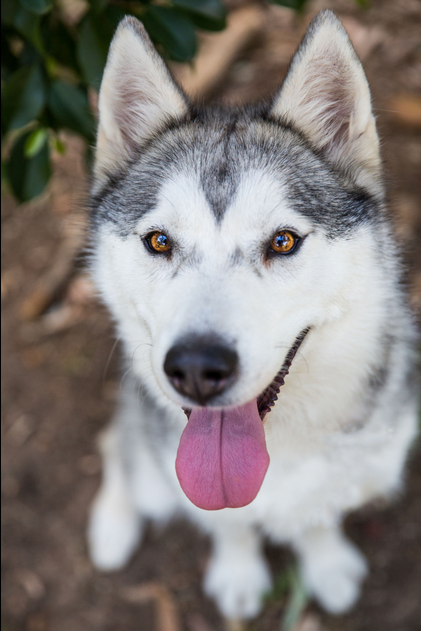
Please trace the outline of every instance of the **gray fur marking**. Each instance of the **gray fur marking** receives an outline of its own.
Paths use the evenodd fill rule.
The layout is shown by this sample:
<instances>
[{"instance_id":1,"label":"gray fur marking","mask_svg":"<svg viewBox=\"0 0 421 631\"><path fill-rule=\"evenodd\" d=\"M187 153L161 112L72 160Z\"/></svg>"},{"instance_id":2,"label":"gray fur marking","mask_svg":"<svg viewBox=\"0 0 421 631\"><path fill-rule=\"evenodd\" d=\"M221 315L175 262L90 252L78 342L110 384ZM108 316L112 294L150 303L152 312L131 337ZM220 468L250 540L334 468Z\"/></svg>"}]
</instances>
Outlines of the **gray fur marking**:
<instances>
[{"instance_id":1,"label":"gray fur marking","mask_svg":"<svg viewBox=\"0 0 421 631\"><path fill-rule=\"evenodd\" d=\"M265 118L261 111L218 109L202 112L195 118L164 131L138 152L135 159L96 196L91 199L92 221L94 228L104 222L114 225L115 231L124 237L132 232L138 220L155 206L161 186L169 178L185 173L194 174L202 187L217 222L222 221L226 209L232 200L240 182L250 169L264 170L287 185L287 194L292 207L325 230L330 237L344 236L362 223L380 218L379 201L365 191L345 185L349 176L334 169L296 131Z\"/></svg>"}]
</instances>

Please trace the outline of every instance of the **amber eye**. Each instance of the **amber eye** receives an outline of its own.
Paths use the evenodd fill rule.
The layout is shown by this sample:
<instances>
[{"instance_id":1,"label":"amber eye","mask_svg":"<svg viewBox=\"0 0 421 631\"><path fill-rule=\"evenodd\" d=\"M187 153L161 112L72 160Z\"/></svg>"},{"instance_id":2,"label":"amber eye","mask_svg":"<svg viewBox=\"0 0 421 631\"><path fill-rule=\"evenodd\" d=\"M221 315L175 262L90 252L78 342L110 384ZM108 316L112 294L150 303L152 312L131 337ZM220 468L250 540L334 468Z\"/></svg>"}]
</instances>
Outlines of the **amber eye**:
<instances>
[{"instance_id":1,"label":"amber eye","mask_svg":"<svg viewBox=\"0 0 421 631\"><path fill-rule=\"evenodd\" d=\"M171 248L170 240L163 232L156 231L151 233L145 238L145 242L148 248L151 252L158 253L168 253Z\"/></svg>"},{"instance_id":2,"label":"amber eye","mask_svg":"<svg viewBox=\"0 0 421 631\"><path fill-rule=\"evenodd\" d=\"M270 251L279 254L288 254L292 253L295 249L298 243L299 239L296 235L288 231L281 231L276 233L272 240L270 244Z\"/></svg>"}]
</instances>

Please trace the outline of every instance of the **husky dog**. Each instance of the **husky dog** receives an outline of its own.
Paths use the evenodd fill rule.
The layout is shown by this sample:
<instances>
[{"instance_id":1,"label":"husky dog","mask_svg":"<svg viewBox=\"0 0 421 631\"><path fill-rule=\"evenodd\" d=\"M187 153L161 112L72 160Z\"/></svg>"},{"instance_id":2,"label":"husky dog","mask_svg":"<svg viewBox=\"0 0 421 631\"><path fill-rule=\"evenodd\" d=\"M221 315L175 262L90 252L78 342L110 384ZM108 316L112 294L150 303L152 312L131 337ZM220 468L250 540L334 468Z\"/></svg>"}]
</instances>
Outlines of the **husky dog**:
<instances>
[{"instance_id":1,"label":"husky dog","mask_svg":"<svg viewBox=\"0 0 421 631\"><path fill-rule=\"evenodd\" d=\"M403 290L399 249L385 208L378 141L368 85L361 65L339 20L326 10L313 20L278 93L270 103L246 109L200 108L192 106L172 78L141 24L131 16L121 21L112 43L99 95L99 125L92 199L93 270L96 282L117 323L130 370L116 418L101 441L104 466L103 483L93 505L89 529L90 552L97 568L116 570L126 562L139 542L145 520L165 521L175 514L187 516L212 537L213 551L203 585L227 619L255 617L272 582L261 548L263 538L290 544L297 553L305 588L327 611L338 614L354 605L368 567L362 555L341 532L342 515L379 496L389 495L400 488L405 459L416 430L416 398L414 374L415 332Z\"/></svg>"}]
</instances>

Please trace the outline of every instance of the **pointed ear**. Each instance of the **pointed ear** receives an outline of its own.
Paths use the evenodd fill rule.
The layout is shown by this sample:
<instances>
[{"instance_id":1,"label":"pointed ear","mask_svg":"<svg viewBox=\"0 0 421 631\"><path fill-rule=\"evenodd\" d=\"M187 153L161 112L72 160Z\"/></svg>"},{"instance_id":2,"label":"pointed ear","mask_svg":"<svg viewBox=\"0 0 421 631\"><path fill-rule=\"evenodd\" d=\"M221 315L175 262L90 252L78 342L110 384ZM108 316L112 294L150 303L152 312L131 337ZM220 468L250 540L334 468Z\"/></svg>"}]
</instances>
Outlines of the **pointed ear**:
<instances>
[{"instance_id":1,"label":"pointed ear","mask_svg":"<svg viewBox=\"0 0 421 631\"><path fill-rule=\"evenodd\" d=\"M351 175L362 186L367 187L375 193L381 192L379 144L371 104L369 87L361 64L341 23L330 10L318 14L311 24L291 63L290 69L272 108L271 115L292 125L303 133L314 147L322 152L329 161Z\"/></svg>"},{"instance_id":2,"label":"pointed ear","mask_svg":"<svg viewBox=\"0 0 421 631\"><path fill-rule=\"evenodd\" d=\"M99 183L123 161L130 158L135 148L145 142L164 126L167 121L183 117L188 111L187 99L172 78L165 64L155 49L144 27L136 18L126 17L120 22L111 44L99 94L99 122L94 173L95 179Z\"/></svg>"}]
</instances>

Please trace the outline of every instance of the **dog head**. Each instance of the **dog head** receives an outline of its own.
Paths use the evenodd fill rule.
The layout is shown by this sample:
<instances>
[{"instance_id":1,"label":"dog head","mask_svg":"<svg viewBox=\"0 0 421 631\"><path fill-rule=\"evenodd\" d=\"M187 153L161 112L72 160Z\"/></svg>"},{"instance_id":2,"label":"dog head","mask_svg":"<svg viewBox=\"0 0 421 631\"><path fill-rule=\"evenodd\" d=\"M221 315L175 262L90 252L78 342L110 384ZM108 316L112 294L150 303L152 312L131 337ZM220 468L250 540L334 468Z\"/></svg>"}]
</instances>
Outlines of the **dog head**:
<instances>
[{"instance_id":1,"label":"dog head","mask_svg":"<svg viewBox=\"0 0 421 631\"><path fill-rule=\"evenodd\" d=\"M190 432L179 447L183 462L178 467L180 481L193 502L206 508L245 505L256 495L268 463L261 420L273 403L296 349L309 330L339 319L364 301L366 265L375 248L370 224L379 223L382 192L378 142L366 78L343 27L333 14L325 10L314 19L294 58L284 83L272 102L255 108L201 110L190 104L153 47L142 25L134 18L123 19L112 42L99 97L99 124L92 202L92 221L95 243L94 269L98 283L119 325L133 363L133 369L152 393L188 410ZM202 440L212 429L224 437L228 461L247 459L256 463L246 472L228 474L243 478L251 492L232 491L223 480L212 501L203 500L203 487L217 476L218 454L203 481L197 483L198 472L214 442ZM195 453L201 454L192 471L186 461ZM235 445L246 444L241 455Z\"/></svg>"}]
</instances>

